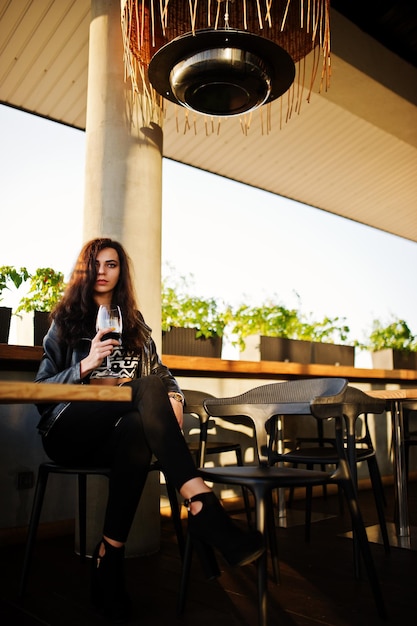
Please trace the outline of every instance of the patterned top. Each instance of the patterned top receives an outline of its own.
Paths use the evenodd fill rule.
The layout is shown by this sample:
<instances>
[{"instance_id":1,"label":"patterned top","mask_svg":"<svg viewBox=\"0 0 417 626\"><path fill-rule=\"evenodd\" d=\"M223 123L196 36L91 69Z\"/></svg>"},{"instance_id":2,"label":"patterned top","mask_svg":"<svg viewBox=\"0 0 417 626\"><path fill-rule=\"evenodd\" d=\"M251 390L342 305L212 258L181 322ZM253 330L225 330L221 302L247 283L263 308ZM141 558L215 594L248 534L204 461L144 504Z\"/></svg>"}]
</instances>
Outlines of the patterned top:
<instances>
[{"instance_id":1,"label":"patterned top","mask_svg":"<svg viewBox=\"0 0 417 626\"><path fill-rule=\"evenodd\" d=\"M138 377L139 365L140 360L138 355L133 355L127 354L122 346L115 346L110 357L110 361L112 376L116 376L118 378L129 378L134 379ZM90 378L95 379L108 378L106 358L101 365L90 373Z\"/></svg>"}]
</instances>

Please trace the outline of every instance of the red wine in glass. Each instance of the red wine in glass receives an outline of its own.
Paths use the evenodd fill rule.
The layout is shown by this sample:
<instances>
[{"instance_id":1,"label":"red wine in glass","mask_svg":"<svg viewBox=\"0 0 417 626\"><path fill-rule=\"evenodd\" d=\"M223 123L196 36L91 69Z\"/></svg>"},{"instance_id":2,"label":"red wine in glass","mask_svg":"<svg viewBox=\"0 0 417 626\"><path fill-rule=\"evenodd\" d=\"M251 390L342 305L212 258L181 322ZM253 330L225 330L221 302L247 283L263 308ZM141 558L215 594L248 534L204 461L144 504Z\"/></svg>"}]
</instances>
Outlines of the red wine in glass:
<instances>
[{"instance_id":1,"label":"red wine in glass","mask_svg":"<svg viewBox=\"0 0 417 626\"><path fill-rule=\"evenodd\" d=\"M109 329L109 332L102 337L102 341L112 338L120 341L122 330L122 314L119 306L100 305L97 316L96 325L96 330L102 330ZM106 369L105 373L109 376L113 376L115 375L111 370L110 357L106 357Z\"/></svg>"}]
</instances>

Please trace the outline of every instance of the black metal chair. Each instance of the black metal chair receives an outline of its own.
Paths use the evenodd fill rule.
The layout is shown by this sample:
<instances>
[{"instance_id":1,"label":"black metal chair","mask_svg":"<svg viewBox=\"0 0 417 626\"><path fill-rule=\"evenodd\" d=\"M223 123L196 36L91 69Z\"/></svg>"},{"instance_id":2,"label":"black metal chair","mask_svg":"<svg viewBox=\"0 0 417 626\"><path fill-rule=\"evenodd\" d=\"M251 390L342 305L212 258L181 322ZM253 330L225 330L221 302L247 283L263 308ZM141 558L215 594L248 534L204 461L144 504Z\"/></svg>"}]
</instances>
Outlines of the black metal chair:
<instances>
[{"instance_id":1,"label":"black metal chair","mask_svg":"<svg viewBox=\"0 0 417 626\"><path fill-rule=\"evenodd\" d=\"M86 557L86 520L87 498L87 476L100 475L109 478L111 470L107 467L69 466L59 464L52 462L42 462L39 467L31 514L28 530L19 586L18 594L21 599L25 594L40 517L48 480L50 474L77 475L78 479L79 534L80 560L84 561ZM177 537L181 558L184 553L184 539L181 522L180 511L175 488L167 481L167 491L171 507L171 513ZM149 472L154 471L163 472L162 468L157 460L149 465Z\"/></svg>"},{"instance_id":2,"label":"black metal chair","mask_svg":"<svg viewBox=\"0 0 417 626\"><path fill-rule=\"evenodd\" d=\"M204 406L204 401L209 398L213 398L214 396L205 392L196 390L182 390L185 397L185 403L184 412L198 418L199 424L199 432L197 441L192 441L186 436L187 444L192 454L195 456L197 467L204 467L207 456L216 455L229 452L234 452L236 457L236 463L239 467L243 465L243 456L241 446L239 443L231 441L213 440L209 440L209 430L213 423ZM247 490L242 487L242 493L248 522L251 522L251 506Z\"/></svg>"},{"instance_id":3,"label":"black metal chair","mask_svg":"<svg viewBox=\"0 0 417 626\"><path fill-rule=\"evenodd\" d=\"M340 484L347 499L355 537L364 562L379 614L385 618L385 607L365 528L358 503L356 489L349 466L344 440L344 415L352 410L364 412L356 403L369 399L375 411L386 404L365 396L353 398L347 380L339 378L323 378L270 384L255 388L241 395L229 398L212 398L205 401L205 408L210 415L231 419L244 416L251 420L255 432L259 464L255 466L200 468L200 474L207 481L243 486L251 490L255 498L256 526L264 535L269 545L272 558L277 559L276 533L271 524L272 514L272 491L278 488L335 483ZM335 427L335 439L339 457L336 470L332 472L273 466L269 466L267 428L278 415L312 415L319 419L333 418ZM267 626L267 552L258 559L259 626ZM178 602L179 614L184 611L193 549L192 537L187 535Z\"/></svg>"},{"instance_id":4,"label":"black metal chair","mask_svg":"<svg viewBox=\"0 0 417 626\"><path fill-rule=\"evenodd\" d=\"M192 415L198 418L199 426L198 440L193 441L186 435L187 444L191 452L194 456L198 467L204 467L207 455L216 455L227 452L234 452L236 456L236 465L243 465L243 458L240 444L232 441L209 440L209 430L213 423L204 406L204 401L209 398L213 398L214 396L205 392L197 390L182 390L185 397L185 402L184 413Z\"/></svg>"},{"instance_id":5,"label":"black metal chair","mask_svg":"<svg viewBox=\"0 0 417 626\"><path fill-rule=\"evenodd\" d=\"M354 446L355 454L350 457L352 475L357 482L357 464L367 461L378 517L381 533L386 553L390 552L390 548L384 509L385 501L382 481L376 455L368 425L368 415L364 414L364 421L365 431L362 437L356 437L356 425L359 415L356 408L345 413L346 428L351 440L350 445ZM272 436L270 440L269 460L271 464L282 463L291 463L294 468L303 463L309 470L319 465L322 470L327 466L336 466L338 462L338 454L335 439L330 437L324 437L322 429L317 438L300 438L293 449L287 451L279 452ZM311 487L307 486L306 491L306 540L310 540L312 497ZM375 406L376 412L381 413L385 409L381 406ZM357 393L351 389L350 394ZM317 423L322 426L322 420ZM357 406L362 406L359 401Z\"/></svg>"}]
</instances>

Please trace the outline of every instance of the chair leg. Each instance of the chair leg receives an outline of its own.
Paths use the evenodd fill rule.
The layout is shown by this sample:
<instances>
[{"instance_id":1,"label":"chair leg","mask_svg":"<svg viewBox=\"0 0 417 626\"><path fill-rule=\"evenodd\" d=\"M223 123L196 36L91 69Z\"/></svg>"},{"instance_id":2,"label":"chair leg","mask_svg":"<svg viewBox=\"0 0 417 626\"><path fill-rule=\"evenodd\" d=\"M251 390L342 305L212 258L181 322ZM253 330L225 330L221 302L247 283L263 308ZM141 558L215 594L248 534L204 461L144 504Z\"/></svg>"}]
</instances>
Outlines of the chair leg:
<instances>
[{"instance_id":1,"label":"chair leg","mask_svg":"<svg viewBox=\"0 0 417 626\"><path fill-rule=\"evenodd\" d=\"M177 614L182 615L184 611L185 607L187 593L190 575L191 564L192 560L192 553L193 551L191 538L188 533L185 543L184 554L182 564L182 568L180 580L180 584L178 600L177 605Z\"/></svg>"},{"instance_id":2,"label":"chair leg","mask_svg":"<svg viewBox=\"0 0 417 626\"><path fill-rule=\"evenodd\" d=\"M194 538L188 533L186 538L183 558L179 593L177 605L177 612L179 616L184 612L188 587L189 583L191 566L193 553L193 549L196 549L202 565L204 573L207 579L211 580L219 577L221 573L218 566L216 557L213 548Z\"/></svg>"},{"instance_id":3,"label":"chair leg","mask_svg":"<svg viewBox=\"0 0 417 626\"><path fill-rule=\"evenodd\" d=\"M248 490L242 485L242 494L244 502L247 520L249 526L252 527L252 522L251 507ZM242 453L239 447L236 451L236 460L238 466L243 466L243 460Z\"/></svg>"},{"instance_id":4,"label":"chair leg","mask_svg":"<svg viewBox=\"0 0 417 626\"><path fill-rule=\"evenodd\" d=\"M171 516L176 534L179 551L181 560L183 560L184 555L185 543L181 520L180 506L179 505L175 488L169 481L161 465L157 460L149 466L149 471L156 471L160 472L164 475L166 488L171 510Z\"/></svg>"},{"instance_id":5,"label":"chair leg","mask_svg":"<svg viewBox=\"0 0 417 626\"><path fill-rule=\"evenodd\" d=\"M78 474L78 495L79 517L79 531L80 553L80 558L81 562L85 562L86 556L86 508L87 486L87 478L85 474Z\"/></svg>"},{"instance_id":6,"label":"chair leg","mask_svg":"<svg viewBox=\"0 0 417 626\"><path fill-rule=\"evenodd\" d=\"M405 463L406 479L408 483L409 477L409 464L410 446L410 442L408 441L406 441L404 446L405 454Z\"/></svg>"},{"instance_id":7,"label":"chair leg","mask_svg":"<svg viewBox=\"0 0 417 626\"><path fill-rule=\"evenodd\" d=\"M377 478L381 495L383 506L385 507L387 506L387 502L385 494L385 492L383 484L379 467L376 458L375 460L376 478Z\"/></svg>"},{"instance_id":8,"label":"chair leg","mask_svg":"<svg viewBox=\"0 0 417 626\"><path fill-rule=\"evenodd\" d=\"M305 541L309 544L311 537L311 530L312 508L312 500L313 502L312 496L313 490L311 485L306 485L306 493L305 516ZM307 468L310 469L312 468Z\"/></svg>"},{"instance_id":9,"label":"chair leg","mask_svg":"<svg viewBox=\"0 0 417 626\"><path fill-rule=\"evenodd\" d=\"M294 487L290 487L288 496L287 501L287 508L291 508L293 503L295 490ZM327 498L327 485L325 482L322 487L323 499L326 500ZM326 465L321 463L320 467L322 472L326 470ZM298 463L293 463L292 465L293 469L298 467ZM307 469L314 469L313 465L307 465ZM307 538L307 534L309 535L306 530L306 540L309 541ZM308 495L306 491L306 500L308 499ZM307 511L306 513L306 519L307 517ZM310 514L310 520L311 518L311 512Z\"/></svg>"},{"instance_id":10,"label":"chair leg","mask_svg":"<svg viewBox=\"0 0 417 626\"><path fill-rule=\"evenodd\" d=\"M49 474L48 470L40 466L37 481L33 502L31 515L28 530L22 569L18 592L18 597L23 598L26 589L27 581L32 558L33 550L36 538L39 521Z\"/></svg>"},{"instance_id":11,"label":"chair leg","mask_svg":"<svg viewBox=\"0 0 417 626\"><path fill-rule=\"evenodd\" d=\"M180 506L178 502L176 490L165 476L166 487L171 509L171 515L176 535L181 558L183 561L185 554L185 542L183 530L181 521L181 517Z\"/></svg>"},{"instance_id":12,"label":"chair leg","mask_svg":"<svg viewBox=\"0 0 417 626\"><path fill-rule=\"evenodd\" d=\"M384 508L384 499L383 486L377 462L375 458L370 458L368 461L368 470L370 475L372 487L374 494L380 529L386 554L390 554L390 547L386 523Z\"/></svg>"},{"instance_id":13,"label":"chair leg","mask_svg":"<svg viewBox=\"0 0 417 626\"><path fill-rule=\"evenodd\" d=\"M265 551L260 557L257 562L258 576L258 591L259 603L258 608L259 622L259 626L267 626L267 555Z\"/></svg>"},{"instance_id":14,"label":"chair leg","mask_svg":"<svg viewBox=\"0 0 417 626\"><path fill-rule=\"evenodd\" d=\"M258 577L258 604L259 626L267 626L267 599L268 595L267 562L267 553L266 549L257 561ZM256 527L265 537L267 532L268 512L269 491L265 489L262 485L258 485L258 489L256 485L254 490L256 514Z\"/></svg>"},{"instance_id":15,"label":"chair leg","mask_svg":"<svg viewBox=\"0 0 417 626\"><path fill-rule=\"evenodd\" d=\"M362 516L359 507L354 487L350 479L342 479L341 484L345 494L351 516L353 532L357 539L359 549L362 555L374 597L377 609L379 614L382 619L386 619L386 611L384 601L381 590L366 531Z\"/></svg>"},{"instance_id":16,"label":"chair leg","mask_svg":"<svg viewBox=\"0 0 417 626\"><path fill-rule=\"evenodd\" d=\"M272 493L271 491L268 498L267 511L267 535L273 570L273 577L276 584L280 584L280 574L278 552L278 545L276 535L276 528L274 516L274 507Z\"/></svg>"},{"instance_id":17,"label":"chair leg","mask_svg":"<svg viewBox=\"0 0 417 626\"><path fill-rule=\"evenodd\" d=\"M292 507L294 499L294 494L295 490L294 487L290 487L288 492L287 503L286 501L286 506L289 510ZM298 463L293 462L291 467L296 468L294 469L298 468Z\"/></svg>"}]
</instances>

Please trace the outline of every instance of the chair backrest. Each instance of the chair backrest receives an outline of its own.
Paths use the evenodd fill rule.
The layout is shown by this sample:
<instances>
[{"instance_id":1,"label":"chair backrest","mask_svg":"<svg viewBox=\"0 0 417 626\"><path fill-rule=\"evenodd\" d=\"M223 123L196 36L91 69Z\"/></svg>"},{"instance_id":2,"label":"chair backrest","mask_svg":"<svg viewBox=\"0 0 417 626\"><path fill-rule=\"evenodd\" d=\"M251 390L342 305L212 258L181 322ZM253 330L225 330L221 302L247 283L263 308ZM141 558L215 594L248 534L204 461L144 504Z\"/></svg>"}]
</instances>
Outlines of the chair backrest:
<instances>
[{"instance_id":1,"label":"chair backrest","mask_svg":"<svg viewBox=\"0 0 417 626\"><path fill-rule=\"evenodd\" d=\"M371 413L376 414L381 413L385 410L386 404L385 400L371 397L359 389L351 386L347 386L340 401L337 413L343 415L345 421L347 436L353 440L355 437L356 424L358 416ZM331 417L335 417L335 405L330 402L329 399L318 397L312 402L311 411L313 416L320 419L325 419Z\"/></svg>"},{"instance_id":2,"label":"chair backrest","mask_svg":"<svg viewBox=\"0 0 417 626\"><path fill-rule=\"evenodd\" d=\"M244 416L250 419L253 423L256 439L256 446L259 464L268 464L267 449L267 436L266 423L272 418L279 415L312 415L312 406L318 406L323 413L323 418L341 414L344 395L349 382L342 378L318 378L316 379L300 380L262 385L237 396L226 398L208 398L203 402L207 412L210 416L225 417L235 417ZM329 415L332 407L333 415Z\"/></svg>"},{"instance_id":3,"label":"chair backrest","mask_svg":"<svg viewBox=\"0 0 417 626\"><path fill-rule=\"evenodd\" d=\"M204 466L207 444L208 434L208 430L210 426L210 417L204 406L204 400L213 396L205 392L197 390L188 390L182 389L185 399L184 413L198 418L199 422L199 445L197 461L198 466L200 467ZM186 420L184 423L184 430L186 427Z\"/></svg>"},{"instance_id":4,"label":"chair backrest","mask_svg":"<svg viewBox=\"0 0 417 626\"><path fill-rule=\"evenodd\" d=\"M210 417L205 408L204 404L204 400L209 398L213 398L214 396L208 393L202 391L196 390L187 390L181 389L185 397L185 401L184 412L188 414L193 414L197 416L200 420L200 424L204 424L208 421Z\"/></svg>"},{"instance_id":5,"label":"chair backrest","mask_svg":"<svg viewBox=\"0 0 417 626\"><path fill-rule=\"evenodd\" d=\"M348 418L353 417L355 420L359 415L367 413L381 413L385 410L386 404L385 400L371 397L359 389L348 385L339 399L343 410L343 415ZM315 416L323 419L333 416L333 409L334 403L331 398L321 397L317 397L312 404Z\"/></svg>"}]
</instances>

